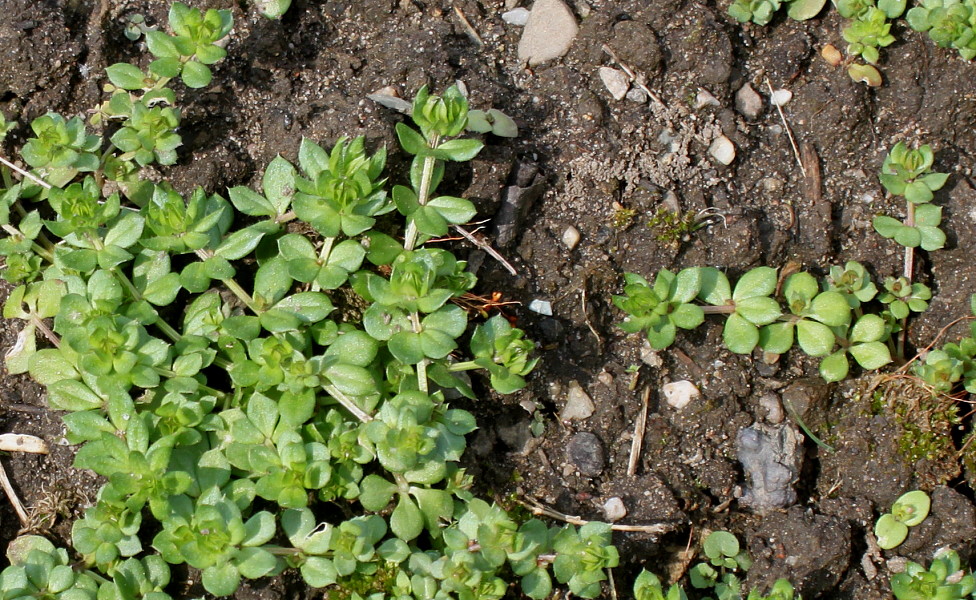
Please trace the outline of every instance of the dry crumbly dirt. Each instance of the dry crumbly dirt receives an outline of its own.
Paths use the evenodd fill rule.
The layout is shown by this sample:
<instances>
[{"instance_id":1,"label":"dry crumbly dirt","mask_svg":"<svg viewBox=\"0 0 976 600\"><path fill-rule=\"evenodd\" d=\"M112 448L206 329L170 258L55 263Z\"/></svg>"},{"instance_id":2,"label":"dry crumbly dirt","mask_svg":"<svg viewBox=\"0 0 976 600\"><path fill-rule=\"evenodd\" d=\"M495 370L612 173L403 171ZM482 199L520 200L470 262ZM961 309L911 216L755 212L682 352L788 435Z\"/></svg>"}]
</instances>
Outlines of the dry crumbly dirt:
<instances>
[{"instance_id":1,"label":"dry crumbly dirt","mask_svg":"<svg viewBox=\"0 0 976 600\"><path fill-rule=\"evenodd\" d=\"M567 57L529 71L516 58L520 30L502 22L503 0L297 0L281 22L265 21L246 3L206 0L195 5L233 9L236 26L210 88L185 94L180 163L153 175L171 178L181 191L253 184L276 153L294 160L303 135L328 145L341 136L366 135L369 145L390 147L393 180L406 168L392 132L401 116L366 99L366 95L389 85L408 98L424 83L439 91L461 79L474 107L501 109L520 124L517 139L493 139L471 165L450 171L444 188L473 199L485 219L496 217L505 185L532 187L538 196L501 250L519 271L516 277L480 256L480 291L524 303L509 311L540 345L541 362L525 391L508 398L487 397L469 406L481 423L466 460L484 494L529 496L565 514L601 520L604 501L617 495L628 509L623 524L668 523L669 534L615 533L624 561L614 574L621 598L642 566L664 576L683 572L682 550L707 530L725 528L740 536L757 562L747 577L750 587L788 576L806 598L889 598L885 565L865 534L900 493L919 486L933 492L933 514L896 553L924 562L940 546L951 545L967 560L974 550L973 474L962 469L951 448L934 459L910 460L905 425L926 412L907 390L865 392L870 376L828 388L816 379L816 364L792 352L773 366L723 350L719 321L685 334L634 382L630 366L641 364L641 341L615 328L622 315L610 304L624 270L651 276L660 269L713 264L735 275L758 265L781 267L791 261L822 275L829 265L860 260L880 279L901 270L900 248L872 233L871 216L904 210L879 185L876 175L886 151L899 140L933 145L937 170L952 173L947 186L937 194L949 240L946 249L920 257L917 277L936 293L930 309L910 328L913 345L925 347L945 324L967 313L973 291L976 215L972 177L976 111L976 67L898 24L896 43L883 52L884 86L868 89L818 57L827 42L843 47L840 18L832 11L804 24L778 18L768 27L742 26L725 15L728 0L577 0L580 32ZM141 12L150 25L164 23L168 4L157 0L4 0L0 32L0 112L20 123L3 150L8 155L25 140L28 122L50 110L77 115L100 102L103 68L118 61L146 61L146 54L121 34L127 17ZM60 416L46 411L43 390L21 375L0 377L0 430L41 435L53 445L50 456L10 455L0 458L25 504L48 516L44 531L66 544L71 523L97 491L97 478L71 469L72 449L62 444ZM737 500L745 480L734 449L738 430L767 417L758 400L771 392L804 403L803 418L836 452L806 441L796 504L759 516ZM819 195L807 187L778 114L768 106L752 121L735 110L734 94L747 82L766 97L766 82L794 93L784 112L799 144L811 148L823 180ZM613 100L596 73L601 66L615 66L602 48L606 44L643 77L663 104ZM646 223L660 207L722 215L685 239L663 243ZM322 597L300 588L293 577L245 585L236 597ZM634 427L645 386L652 388L642 454L634 476L626 474ZM681 378L695 382L703 396L679 412L664 402L660 387ZM596 404L593 416L565 422L558 417L574 380ZM715 162L706 149L720 131L734 142L738 156L729 167ZM0 544L16 535L18 521L6 502L0 502ZM547 318L524 309L534 298L551 302L554 315ZM19 323L0 324L0 346L12 346ZM478 47L460 24L454 9L461 10L484 42ZM582 239L572 251L560 242L567 226L577 227ZM694 106L700 89L713 95L719 106ZM958 441L962 432L943 425L932 435ZM631 223L618 223L620 207L635 211ZM536 438L529 428L538 417L546 426Z\"/></svg>"}]
</instances>

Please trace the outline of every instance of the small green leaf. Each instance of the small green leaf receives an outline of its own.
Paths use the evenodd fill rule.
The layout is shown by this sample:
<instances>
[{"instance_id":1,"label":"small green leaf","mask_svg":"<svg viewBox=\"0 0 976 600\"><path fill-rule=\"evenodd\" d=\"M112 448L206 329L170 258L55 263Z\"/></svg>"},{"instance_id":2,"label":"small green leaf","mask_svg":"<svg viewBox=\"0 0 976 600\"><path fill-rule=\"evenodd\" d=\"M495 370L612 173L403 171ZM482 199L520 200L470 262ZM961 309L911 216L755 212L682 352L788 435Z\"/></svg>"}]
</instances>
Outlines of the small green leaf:
<instances>
[{"instance_id":1,"label":"small green leaf","mask_svg":"<svg viewBox=\"0 0 976 600\"><path fill-rule=\"evenodd\" d=\"M918 204L930 202L934 196L932 192L926 184L921 181L915 181L906 185L904 193L905 199L914 204Z\"/></svg>"},{"instance_id":2,"label":"small green leaf","mask_svg":"<svg viewBox=\"0 0 976 600\"><path fill-rule=\"evenodd\" d=\"M727 319L723 333L723 340L727 348L734 353L743 354L750 354L759 341L760 334L758 327L739 315L733 312Z\"/></svg>"},{"instance_id":3,"label":"small green leaf","mask_svg":"<svg viewBox=\"0 0 976 600\"><path fill-rule=\"evenodd\" d=\"M810 356L816 357L828 355L835 345L835 339L834 334L829 327L821 323L805 319L800 321L796 324L797 336L797 341L803 351Z\"/></svg>"},{"instance_id":4,"label":"small green leaf","mask_svg":"<svg viewBox=\"0 0 976 600\"><path fill-rule=\"evenodd\" d=\"M397 123L395 130L401 145L407 153L417 155L425 155L431 152L424 137L418 132L404 123Z\"/></svg>"},{"instance_id":5,"label":"small green leaf","mask_svg":"<svg viewBox=\"0 0 976 600\"><path fill-rule=\"evenodd\" d=\"M710 559L715 560L726 557L735 557L739 552L740 546L738 540L731 532L721 531L714 531L707 536L703 543L703 551Z\"/></svg>"},{"instance_id":6,"label":"small green leaf","mask_svg":"<svg viewBox=\"0 0 976 600\"><path fill-rule=\"evenodd\" d=\"M898 220L888 216L880 215L873 218L873 225L876 231L883 237L891 239L895 236L900 229L904 228L904 225Z\"/></svg>"},{"instance_id":7,"label":"small green leaf","mask_svg":"<svg viewBox=\"0 0 976 600\"><path fill-rule=\"evenodd\" d=\"M301 576L308 585L315 588L322 588L335 584L339 575L332 561L327 558L319 556L310 556L305 561L300 568Z\"/></svg>"},{"instance_id":8,"label":"small green leaf","mask_svg":"<svg viewBox=\"0 0 976 600\"><path fill-rule=\"evenodd\" d=\"M793 19L798 21L807 20L812 18L819 14L827 0L792 0L789 5L788 12L788 16Z\"/></svg>"},{"instance_id":9,"label":"small green leaf","mask_svg":"<svg viewBox=\"0 0 976 600\"><path fill-rule=\"evenodd\" d=\"M206 591L216 596L227 596L232 594L236 591L240 584L241 576L236 567L228 562L224 562L204 569L202 573L202 583Z\"/></svg>"},{"instance_id":10,"label":"small green leaf","mask_svg":"<svg viewBox=\"0 0 976 600\"><path fill-rule=\"evenodd\" d=\"M901 544L907 536L908 532L908 527L903 523L895 519L892 514L884 514L877 521L875 527L875 535L877 539L878 546L883 549L891 549Z\"/></svg>"},{"instance_id":11,"label":"small green leaf","mask_svg":"<svg viewBox=\"0 0 976 600\"><path fill-rule=\"evenodd\" d=\"M825 381L830 382L840 381L847 377L849 370L849 363L845 351L841 350L826 357L822 360L819 369L821 375Z\"/></svg>"},{"instance_id":12,"label":"small green leaf","mask_svg":"<svg viewBox=\"0 0 976 600\"><path fill-rule=\"evenodd\" d=\"M416 538L422 532L424 523L421 511L409 496L401 493L396 507L390 517L390 527L393 533L399 538L404 541L410 541Z\"/></svg>"},{"instance_id":13,"label":"small green leaf","mask_svg":"<svg viewBox=\"0 0 976 600\"><path fill-rule=\"evenodd\" d=\"M922 523L928 515L931 507L931 501L929 496L924 491L916 490L904 494L895 501L892 508L892 515L899 521L910 527L916 526Z\"/></svg>"},{"instance_id":14,"label":"small green leaf","mask_svg":"<svg viewBox=\"0 0 976 600\"><path fill-rule=\"evenodd\" d=\"M835 291L826 291L817 295L812 301L809 313L811 317L826 325L834 327L847 324L850 320L851 309L844 295Z\"/></svg>"},{"instance_id":15,"label":"small green leaf","mask_svg":"<svg viewBox=\"0 0 976 600\"><path fill-rule=\"evenodd\" d=\"M137 67L128 63L117 63L106 68L106 73L114 86L127 90L139 90L146 86L144 73Z\"/></svg>"},{"instance_id":16,"label":"small green leaf","mask_svg":"<svg viewBox=\"0 0 976 600\"><path fill-rule=\"evenodd\" d=\"M773 322L782 315L782 309L777 301L767 296L757 296L753 297L747 297L736 301L735 308L735 313L742 317L754 325L760 326L768 324Z\"/></svg>"},{"instance_id":17,"label":"small green leaf","mask_svg":"<svg viewBox=\"0 0 976 600\"><path fill-rule=\"evenodd\" d=\"M920 178L920 180L930 191L936 191L942 188L948 180L949 174L947 173L931 173ZM904 0L900 0L902 1L904 4Z\"/></svg>"},{"instance_id":18,"label":"small green leaf","mask_svg":"<svg viewBox=\"0 0 976 600\"><path fill-rule=\"evenodd\" d=\"M275 215L276 210L274 205L267 199L263 196L246 187L240 186L228 189L229 199L239 211L245 214L253 216L263 216L267 217Z\"/></svg>"},{"instance_id":19,"label":"small green leaf","mask_svg":"<svg viewBox=\"0 0 976 600\"><path fill-rule=\"evenodd\" d=\"M862 343L852 345L849 350L851 354L861 367L870 370L875 370L891 362L892 360L888 346L882 342L874 341Z\"/></svg>"},{"instance_id":20,"label":"small green leaf","mask_svg":"<svg viewBox=\"0 0 976 600\"><path fill-rule=\"evenodd\" d=\"M205 65L196 61L190 61L184 64L181 76L182 80L188 87L196 89L203 88L210 84L212 77L212 71Z\"/></svg>"},{"instance_id":21,"label":"small green leaf","mask_svg":"<svg viewBox=\"0 0 976 600\"><path fill-rule=\"evenodd\" d=\"M921 233L918 228L914 227L903 226L896 231L893 239L898 243L905 247L914 248L919 246L921 242Z\"/></svg>"},{"instance_id":22,"label":"small green leaf","mask_svg":"<svg viewBox=\"0 0 976 600\"><path fill-rule=\"evenodd\" d=\"M917 226L920 237L920 246L923 250L930 251L941 249L945 246L946 240L946 236L944 232L937 227L925 226Z\"/></svg>"},{"instance_id":23,"label":"small green leaf","mask_svg":"<svg viewBox=\"0 0 976 600\"><path fill-rule=\"evenodd\" d=\"M698 297L700 299L708 304L718 306L725 305L732 297L731 287L728 279L726 275L714 267L702 267L699 274L700 286Z\"/></svg>"},{"instance_id":24,"label":"small green leaf","mask_svg":"<svg viewBox=\"0 0 976 600\"><path fill-rule=\"evenodd\" d=\"M460 162L466 162L472 160L481 150L484 146L482 142L472 139L453 139L441 144L433 151L433 155L439 159Z\"/></svg>"}]
</instances>

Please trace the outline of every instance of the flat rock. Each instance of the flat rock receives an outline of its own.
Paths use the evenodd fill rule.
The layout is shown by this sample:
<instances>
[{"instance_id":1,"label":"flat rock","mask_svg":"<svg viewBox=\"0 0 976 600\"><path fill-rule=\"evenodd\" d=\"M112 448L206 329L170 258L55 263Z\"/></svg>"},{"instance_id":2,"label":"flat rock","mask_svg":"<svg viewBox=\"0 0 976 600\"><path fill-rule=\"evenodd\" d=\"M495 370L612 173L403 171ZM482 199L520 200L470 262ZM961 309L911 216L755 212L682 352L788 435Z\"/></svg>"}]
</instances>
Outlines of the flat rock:
<instances>
[{"instance_id":1,"label":"flat rock","mask_svg":"<svg viewBox=\"0 0 976 600\"><path fill-rule=\"evenodd\" d=\"M735 103L737 111L749 120L754 121L759 117L763 109L763 100L759 94L755 91L749 83L745 83L737 92L735 98Z\"/></svg>"},{"instance_id":2,"label":"flat rock","mask_svg":"<svg viewBox=\"0 0 976 600\"><path fill-rule=\"evenodd\" d=\"M630 84L628 76L620 70L604 66L599 69L599 76L607 89L615 100L620 100L624 98L630 88Z\"/></svg>"},{"instance_id":3,"label":"flat rock","mask_svg":"<svg viewBox=\"0 0 976 600\"><path fill-rule=\"evenodd\" d=\"M561 420L583 420L588 418L593 414L595 407L590 397L583 389L577 381L574 380L569 383L567 394L566 403L560 414Z\"/></svg>"},{"instance_id":4,"label":"flat rock","mask_svg":"<svg viewBox=\"0 0 976 600\"><path fill-rule=\"evenodd\" d=\"M533 66L561 57L568 52L578 32L578 26L572 11L560 0L537 0L533 6L518 46L518 56L521 61Z\"/></svg>"},{"instance_id":5,"label":"flat rock","mask_svg":"<svg viewBox=\"0 0 976 600\"><path fill-rule=\"evenodd\" d=\"M572 464L584 477L597 477L603 472L605 465L605 452L602 442L595 434L587 432L581 432L572 436L567 446L567 457Z\"/></svg>"}]
</instances>

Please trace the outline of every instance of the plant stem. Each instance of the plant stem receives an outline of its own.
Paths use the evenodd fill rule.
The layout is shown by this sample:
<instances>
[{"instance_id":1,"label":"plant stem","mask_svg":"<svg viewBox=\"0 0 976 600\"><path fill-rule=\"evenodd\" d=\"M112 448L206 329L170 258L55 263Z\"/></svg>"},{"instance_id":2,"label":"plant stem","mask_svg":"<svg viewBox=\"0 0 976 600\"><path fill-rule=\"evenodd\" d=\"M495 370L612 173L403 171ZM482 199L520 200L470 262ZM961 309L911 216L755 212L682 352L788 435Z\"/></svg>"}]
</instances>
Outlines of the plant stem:
<instances>
[{"instance_id":1,"label":"plant stem","mask_svg":"<svg viewBox=\"0 0 976 600\"><path fill-rule=\"evenodd\" d=\"M318 260L319 264L323 266L327 264L330 255L336 238L334 237L329 237L324 239L322 248L319 253ZM313 280L310 290L316 292L321 290L321 287L317 280Z\"/></svg>"},{"instance_id":2,"label":"plant stem","mask_svg":"<svg viewBox=\"0 0 976 600\"><path fill-rule=\"evenodd\" d=\"M731 314L735 312L735 304L729 304L725 305L711 306L712 305L701 306L702 310L704 314Z\"/></svg>"},{"instance_id":3,"label":"plant stem","mask_svg":"<svg viewBox=\"0 0 976 600\"><path fill-rule=\"evenodd\" d=\"M324 384L323 387L338 403L344 407L362 422L366 423L374 419L371 416L357 406L350 398L340 391L332 384Z\"/></svg>"},{"instance_id":4,"label":"plant stem","mask_svg":"<svg viewBox=\"0 0 976 600\"><path fill-rule=\"evenodd\" d=\"M912 284L914 268L914 248L906 246L905 250L903 270L903 275L906 279L909 286ZM898 337L897 348L897 357L904 358L905 354L904 350L907 336L907 316L901 320L901 331ZM911 227L915 227L915 207L914 203L906 201L906 216L905 225Z\"/></svg>"},{"instance_id":5,"label":"plant stem","mask_svg":"<svg viewBox=\"0 0 976 600\"><path fill-rule=\"evenodd\" d=\"M60 339L47 325L44 320L32 314L31 317L31 321L35 326L52 344L55 348L60 348Z\"/></svg>"},{"instance_id":6,"label":"plant stem","mask_svg":"<svg viewBox=\"0 0 976 600\"><path fill-rule=\"evenodd\" d=\"M418 383L418 389L425 394L429 393L429 386L426 373L426 368L429 363L428 359L425 357L418 363L416 367ZM418 312L412 312L410 316L413 332L419 334L423 332L423 327Z\"/></svg>"},{"instance_id":7,"label":"plant stem","mask_svg":"<svg viewBox=\"0 0 976 600\"><path fill-rule=\"evenodd\" d=\"M253 312L257 315L261 315L265 311L258 306L251 295L245 290L232 278L220 280L227 288ZM203 249L198 249L195 252L198 257L205 261L214 256L211 251Z\"/></svg>"},{"instance_id":8,"label":"plant stem","mask_svg":"<svg viewBox=\"0 0 976 600\"><path fill-rule=\"evenodd\" d=\"M417 192L419 206L425 206L429 198L430 188L433 172L437 159L430 155L424 158L420 187ZM404 240L404 249L409 251L414 249L417 239L419 233L416 227L415 221L411 220L408 224ZM439 144L440 136L433 133L428 143L429 148L434 148Z\"/></svg>"}]
</instances>

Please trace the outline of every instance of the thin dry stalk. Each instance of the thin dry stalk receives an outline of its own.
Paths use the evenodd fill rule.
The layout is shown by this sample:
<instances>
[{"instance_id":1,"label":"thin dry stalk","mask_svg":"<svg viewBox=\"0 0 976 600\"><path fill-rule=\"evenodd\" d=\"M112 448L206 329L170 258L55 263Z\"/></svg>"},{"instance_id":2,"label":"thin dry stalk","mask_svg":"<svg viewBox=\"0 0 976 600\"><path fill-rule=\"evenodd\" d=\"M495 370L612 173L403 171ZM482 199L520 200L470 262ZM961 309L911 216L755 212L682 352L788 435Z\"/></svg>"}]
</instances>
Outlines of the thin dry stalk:
<instances>
[{"instance_id":1,"label":"thin dry stalk","mask_svg":"<svg viewBox=\"0 0 976 600\"><path fill-rule=\"evenodd\" d=\"M21 523L21 526L26 528L30 521L28 515L18 497L7 475L2 463L0 463L0 486L2 486Z\"/></svg>"},{"instance_id":2,"label":"thin dry stalk","mask_svg":"<svg viewBox=\"0 0 976 600\"><path fill-rule=\"evenodd\" d=\"M0 155L0 163L1 163L14 171L46 189L51 189L52 186L46 182L32 174L22 169L4 158Z\"/></svg>"},{"instance_id":3,"label":"thin dry stalk","mask_svg":"<svg viewBox=\"0 0 976 600\"><path fill-rule=\"evenodd\" d=\"M642 441L645 433L651 387L649 386L644 389L642 396L642 407L641 412L635 425L635 429L628 464L627 475L633 477L636 473L637 466L640 458L642 447Z\"/></svg>"},{"instance_id":4,"label":"thin dry stalk","mask_svg":"<svg viewBox=\"0 0 976 600\"><path fill-rule=\"evenodd\" d=\"M454 5L454 11L466 33L476 44L476 45L480 47L484 45L484 43L481 37L468 20L460 8Z\"/></svg>"},{"instance_id":5,"label":"thin dry stalk","mask_svg":"<svg viewBox=\"0 0 976 600\"><path fill-rule=\"evenodd\" d=\"M796 161L804 177L808 176L802 160L799 149L781 106L777 103L776 107L788 136ZM771 96L773 95L774 91L769 80L766 78L765 82Z\"/></svg>"},{"instance_id":6,"label":"thin dry stalk","mask_svg":"<svg viewBox=\"0 0 976 600\"><path fill-rule=\"evenodd\" d=\"M475 236L462 227L454 224L454 229L470 242L497 260L511 275L515 276L518 274L515 268L498 252L489 244Z\"/></svg>"},{"instance_id":7,"label":"thin dry stalk","mask_svg":"<svg viewBox=\"0 0 976 600\"><path fill-rule=\"evenodd\" d=\"M578 516L567 515L542 504L529 496L517 501L527 508L533 514L537 516L544 516L565 522L573 525L580 526L586 525L590 522ZM666 523L635 525L617 524L611 524L611 529L615 531L630 532L637 532L655 534L662 534L672 530L675 527L671 524Z\"/></svg>"}]
</instances>

